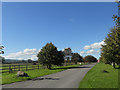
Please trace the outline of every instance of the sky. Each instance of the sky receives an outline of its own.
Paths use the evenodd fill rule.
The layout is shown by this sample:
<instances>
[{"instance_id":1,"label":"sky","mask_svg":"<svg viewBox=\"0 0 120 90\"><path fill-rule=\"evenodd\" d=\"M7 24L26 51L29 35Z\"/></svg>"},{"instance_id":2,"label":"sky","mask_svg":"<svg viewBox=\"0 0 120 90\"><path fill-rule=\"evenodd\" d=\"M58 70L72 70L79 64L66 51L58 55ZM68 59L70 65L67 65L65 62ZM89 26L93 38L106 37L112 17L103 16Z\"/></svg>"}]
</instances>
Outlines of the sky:
<instances>
[{"instance_id":1,"label":"sky","mask_svg":"<svg viewBox=\"0 0 120 90\"><path fill-rule=\"evenodd\" d=\"M62 50L65 48L70 47L74 53L76 52L80 54L81 56L92 55L99 59L100 55L100 51L101 45L105 44L104 43L104 40L110 30L115 24L112 18L113 14L117 14L117 4L114 2L15 2L3 2L2 5L2 43L5 47L4 51L5 51L4 57L8 59L16 59L21 60L25 59L26 60L28 59L37 60L36 56L42 47L46 45L46 43L52 42L58 49L58 50Z\"/></svg>"}]
</instances>

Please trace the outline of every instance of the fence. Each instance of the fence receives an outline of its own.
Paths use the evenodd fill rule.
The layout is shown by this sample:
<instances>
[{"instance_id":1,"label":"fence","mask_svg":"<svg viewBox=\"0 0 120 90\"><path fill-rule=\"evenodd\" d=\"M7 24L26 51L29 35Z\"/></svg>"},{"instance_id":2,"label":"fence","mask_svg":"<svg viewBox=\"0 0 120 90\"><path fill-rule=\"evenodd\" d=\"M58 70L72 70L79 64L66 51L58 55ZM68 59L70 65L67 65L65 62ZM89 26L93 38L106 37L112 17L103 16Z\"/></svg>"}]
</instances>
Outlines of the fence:
<instances>
[{"instance_id":1,"label":"fence","mask_svg":"<svg viewBox=\"0 0 120 90\"><path fill-rule=\"evenodd\" d=\"M25 64L19 65L21 64L17 65L4 65L0 66L0 73L2 73L9 72L9 73L22 70L23 71L32 70L36 69L40 69L47 68L39 64L34 65L30 64Z\"/></svg>"},{"instance_id":2,"label":"fence","mask_svg":"<svg viewBox=\"0 0 120 90\"><path fill-rule=\"evenodd\" d=\"M43 66L40 64L32 65L34 64L11 64L3 65L5 64L1 65L0 66L0 73L4 73L8 72L11 73L17 71L24 71L31 70L40 69L44 69L48 67L44 66ZM66 61L63 65L64 66L71 65L75 64L72 62L67 62L66 64ZM54 65L54 67L55 67L55 66Z\"/></svg>"}]
</instances>

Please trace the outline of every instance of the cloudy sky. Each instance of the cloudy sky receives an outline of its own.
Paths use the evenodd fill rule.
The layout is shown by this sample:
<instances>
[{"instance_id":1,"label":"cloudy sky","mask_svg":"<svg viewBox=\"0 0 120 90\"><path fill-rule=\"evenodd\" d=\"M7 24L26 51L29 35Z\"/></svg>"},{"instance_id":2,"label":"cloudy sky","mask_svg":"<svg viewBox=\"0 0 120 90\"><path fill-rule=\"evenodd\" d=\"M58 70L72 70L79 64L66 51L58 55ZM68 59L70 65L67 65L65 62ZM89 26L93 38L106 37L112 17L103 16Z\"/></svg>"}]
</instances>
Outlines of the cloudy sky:
<instances>
[{"instance_id":1,"label":"cloudy sky","mask_svg":"<svg viewBox=\"0 0 120 90\"><path fill-rule=\"evenodd\" d=\"M113 19L112 18L113 14L117 14L117 4L113 2L74 2L68 3L70 2L61 2L57 3L49 2L50 3L44 2L30 2L20 2L16 3L10 2L9 3L5 2L2 5L2 43L5 47L5 52L4 56L7 58L12 59L20 59L18 60L25 59L29 59L36 60L37 58L36 56L42 47L48 42L52 42L58 49L58 50L62 50L65 48L70 47L74 53L75 52L76 52L83 56L90 55L92 55L99 59L101 45L104 44L104 39L107 34L109 31L114 25Z\"/></svg>"}]
</instances>

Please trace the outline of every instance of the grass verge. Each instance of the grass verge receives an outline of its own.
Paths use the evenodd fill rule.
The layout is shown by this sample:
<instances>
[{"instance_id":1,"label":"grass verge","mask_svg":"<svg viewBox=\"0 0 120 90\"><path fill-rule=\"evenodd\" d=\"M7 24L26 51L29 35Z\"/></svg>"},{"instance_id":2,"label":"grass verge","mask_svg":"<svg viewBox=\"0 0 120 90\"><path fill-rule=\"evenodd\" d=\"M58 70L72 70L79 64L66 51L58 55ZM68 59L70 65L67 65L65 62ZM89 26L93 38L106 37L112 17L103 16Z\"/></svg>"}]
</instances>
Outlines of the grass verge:
<instances>
[{"instance_id":1,"label":"grass verge","mask_svg":"<svg viewBox=\"0 0 120 90\"><path fill-rule=\"evenodd\" d=\"M76 64L78 65L71 65L67 66L55 67L50 70L48 69L38 69L34 70L24 71L30 76L28 77L16 77L16 73L18 72L10 73L3 73L2 76L2 84L9 84L15 82L23 81L32 79L38 77L46 75L51 74L65 70L70 68L80 66L80 64Z\"/></svg>"},{"instance_id":2,"label":"grass verge","mask_svg":"<svg viewBox=\"0 0 120 90\"><path fill-rule=\"evenodd\" d=\"M111 65L107 65L103 63L99 63L97 64L89 71L87 73L81 82L80 81L79 88L118 88L118 69L114 69ZM102 71L105 70L104 72Z\"/></svg>"}]
</instances>

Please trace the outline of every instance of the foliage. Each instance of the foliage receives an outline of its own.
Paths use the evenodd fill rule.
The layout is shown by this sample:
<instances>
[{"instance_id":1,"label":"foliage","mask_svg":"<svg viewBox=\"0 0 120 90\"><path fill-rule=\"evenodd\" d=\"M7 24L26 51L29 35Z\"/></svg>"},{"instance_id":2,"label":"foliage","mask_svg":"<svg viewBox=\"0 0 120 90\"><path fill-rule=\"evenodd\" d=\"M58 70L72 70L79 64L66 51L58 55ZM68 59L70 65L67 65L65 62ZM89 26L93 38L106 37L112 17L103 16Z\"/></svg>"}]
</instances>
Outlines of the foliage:
<instances>
[{"instance_id":1,"label":"foliage","mask_svg":"<svg viewBox=\"0 0 120 90\"><path fill-rule=\"evenodd\" d=\"M59 64L63 63L63 55L61 51L57 51L57 48L51 43L47 43L41 50L38 54L37 56L38 58L38 62L39 60L40 64L48 66L46 67L50 69L51 69L51 66L54 65L61 65Z\"/></svg>"},{"instance_id":2,"label":"foliage","mask_svg":"<svg viewBox=\"0 0 120 90\"><path fill-rule=\"evenodd\" d=\"M21 60L22 63L27 63L27 61L25 60Z\"/></svg>"},{"instance_id":3,"label":"foliage","mask_svg":"<svg viewBox=\"0 0 120 90\"><path fill-rule=\"evenodd\" d=\"M27 60L28 63L32 63L33 61L30 59Z\"/></svg>"},{"instance_id":4,"label":"foliage","mask_svg":"<svg viewBox=\"0 0 120 90\"><path fill-rule=\"evenodd\" d=\"M82 56L81 56L77 53L73 53L71 60L72 58L72 63L73 61L76 65L77 63L78 62L82 62L83 60L82 61Z\"/></svg>"},{"instance_id":5,"label":"foliage","mask_svg":"<svg viewBox=\"0 0 120 90\"><path fill-rule=\"evenodd\" d=\"M1 46L1 43L0 45L0 54L4 54L4 51L3 50L4 46Z\"/></svg>"},{"instance_id":6,"label":"foliage","mask_svg":"<svg viewBox=\"0 0 120 90\"><path fill-rule=\"evenodd\" d=\"M85 56L83 59L85 62L90 62L88 63L93 62L97 62L97 60L94 56L90 55Z\"/></svg>"},{"instance_id":7,"label":"foliage","mask_svg":"<svg viewBox=\"0 0 120 90\"><path fill-rule=\"evenodd\" d=\"M56 56L57 54L56 59L53 63L55 65L61 66L62 64L63 62L64 64L64 53L61 51L57 51Z\"/></svg>"},{"instance_id":8,"label":"foliage","mask_svg":"<svg viewBox=\"0 0 120 90\"><path fill-rule=\"evenodd\" d=\"M101 58L104 58L103 62L106 63L113 63L113 67L115 68L115 64L116 62L119 66L120 64L120 28L118 29L110 29L112 30L108 33L107 38L106 36L104 43L105 41L105 45L102 45L101 52L102 50L101 54Z\"/></svg>"}]
</instances>

